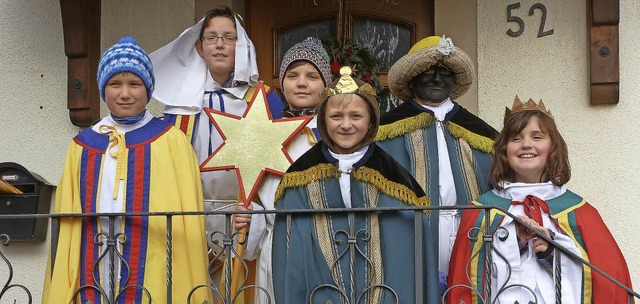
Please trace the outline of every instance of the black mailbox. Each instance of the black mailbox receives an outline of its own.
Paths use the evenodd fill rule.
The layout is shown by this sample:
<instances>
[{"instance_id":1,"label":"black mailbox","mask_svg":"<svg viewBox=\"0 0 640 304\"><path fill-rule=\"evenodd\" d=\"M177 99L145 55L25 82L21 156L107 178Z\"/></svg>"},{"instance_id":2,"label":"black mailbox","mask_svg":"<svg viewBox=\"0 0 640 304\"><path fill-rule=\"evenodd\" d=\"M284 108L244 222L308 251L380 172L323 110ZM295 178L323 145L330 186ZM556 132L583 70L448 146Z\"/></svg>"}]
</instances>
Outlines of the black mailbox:
<instances>
[{"instance_id":1,"label":"black mailbox","mask_svg":"<svg viewBox=\"0 0 640 304\"><path fill-rule=\"evenodd\" d=\"M53 186L48 183L41 177L36 174L30 172L21 165L11 162L0 163L0 179L1 179L23 192L23 194L0 194L0 215L9 214L45 214L49 213L51 199ZM46 238L48 218L41 218L37 219L31 218L19 219L4 219L0 220L0 234L6 234L10 236L12 240L27 241L31 240L38 241L44 241Z\"/></svg>"}]
</instances>

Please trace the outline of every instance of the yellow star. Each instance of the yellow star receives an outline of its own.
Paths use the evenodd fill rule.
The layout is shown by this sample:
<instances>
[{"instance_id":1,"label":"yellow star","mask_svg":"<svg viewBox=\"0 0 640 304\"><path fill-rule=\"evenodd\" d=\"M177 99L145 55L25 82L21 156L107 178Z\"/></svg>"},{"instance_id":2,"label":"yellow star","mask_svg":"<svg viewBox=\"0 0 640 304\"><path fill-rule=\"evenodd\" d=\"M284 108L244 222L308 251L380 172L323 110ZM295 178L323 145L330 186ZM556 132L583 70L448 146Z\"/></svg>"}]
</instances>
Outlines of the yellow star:
<instances>
[{"instance_id":1,"label":"yellow star","mask_svg":"<svg viewBox=\"0 0 640 304\"><path fill-rule=\"evenodd\" d=\"M273 119L268 107L265 89L262 81L258 86L245 112L243 117L233 115L211 109L204 109L222 137L223 143L200 166L201 171L236 170L242 199L245 205L249 204L250 200L257 191L262 179L268 172L283 175L290 165L292 161L285 147L306 124L310 121L312 117L285 118Z\"/></svg>"}]
</instances>

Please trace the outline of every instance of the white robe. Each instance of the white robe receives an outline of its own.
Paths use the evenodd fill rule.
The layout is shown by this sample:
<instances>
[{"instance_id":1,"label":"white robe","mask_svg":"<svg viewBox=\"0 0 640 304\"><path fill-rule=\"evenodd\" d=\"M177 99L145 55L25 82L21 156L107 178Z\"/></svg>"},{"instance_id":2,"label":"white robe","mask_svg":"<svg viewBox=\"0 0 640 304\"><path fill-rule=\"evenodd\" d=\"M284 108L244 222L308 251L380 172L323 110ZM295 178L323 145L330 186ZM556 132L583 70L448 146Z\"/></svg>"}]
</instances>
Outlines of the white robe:
<instances>
[{"instance_id":1,"label":"white robe","mask_svg":"<svg viewBox=\"0 0 640 304\"><path fill-rule=\"evenodd\" d=\"M439 194L439 206L456 206L457 198L449 154L444 134L442 121L444 121L446 116L454 107L454 105L450 98L446 100L436 106L423 105L423 107L433 112L434 116L437 120L436 124L437 128L438 166ZM438 262L440 272L447 274L449 269L449 262L459 226L460 218L458 210L441 210L439 213L439 264Z\"/></svg>"},{"instance_id":2,"label":"white robe","mask_svg":"<svg viewBox=\"0 0 640 304\"><path fill-rule=\"evenodd\" d=\"M100 180L98 204L98 213L120 213L125 211L123 200L126 187L124 180L116 180L117 156L118 146L113 146L105 155L102 168L102 176ZM117 132L123 136L128 132L132 131L144 126L155 117L150 112L146 111L144 116L140 121L128 125L116 123L110 115L105 116L97 123L92 128L95 132L103 134L103 132L108 131L105 126L114 127ZM110 263L101 263L103 277L102 278L103 286L111 286L110 274ZM101 227L101 231L109 232L109 217L101 217L99 221ZM114 233L119 233L122 229L122 217L114 217ZM120 263L118 259L114 267L115 281L120 282ZM114 191L118 183L118 192L114 198ZM107 246L103 246L102 253L106 252Z\"/></svg>"},{"instance_id":3,"label":"white robe","mask_svg":"<svg viewBox=\"0 0 640 304\"><path fill-rule=\"evenodd\" d=\"M256 260L256 285L266 289L270 296L272 304L274 300L274 293L272 277L272 254L273 226L275 219L275 214L256 214L252 215L247 244L244 253L244 260ZM275 194L278 186L281 180L281 176L272 174L268 174L257 191L262 204L252 203L253 210L275 210ZM287 148L288 152L293 162L297 159L314 145L309 141L306 134L300 134L293 139ZM267 298L263 291L256 289L254 298L256 303L267 303ZM307 124L307 128L316 128L317 124L317 118L315 115L312 120Z\"/></svg>"},{"instance_id":4,"label":"white robe","mask_svg":"<svg viewBox=\"0 0 640 304\"><path fill-rule=\"evenodd\" d=\"M532 240L529 241L528 250L521 256L515 231L516 223L511 217L506 216L500 226L508 230L508 238L504 241L498 240L499 231L494 238L495 249L492 256L492 282L491 287L492 301L498 296L496 303L512 304L516 301L522 303L555 304L555 288L554 277L541 266L533 250ZM516 201L523 201L527 195L533 195L545 201L560 196L566 191L566 187L558 187L549 182L532 184L522 183L504 183L505 190L492 190L496 195ZM581 296L582 268L580 263L574 261L566 255L561 256L561 291L563 304L581 303ZM549 214L542 212L543 226L555 232L554 240L580 257L580 252L571 238L563 234L552 221ZM508 211L516 216L525 214L522 205L511 205ZM500 288L505 285L512 286L508 288L498 295ZM498 256L497 251L505 256L505 261ZM518 284L525 285L528 289L518 286L514 286ZM557 265L554 258L554 270ZM511 273L509 274L509 265L511 265ZM553 254L561 254L559 250Z\"/></svg>"}]
</instances>

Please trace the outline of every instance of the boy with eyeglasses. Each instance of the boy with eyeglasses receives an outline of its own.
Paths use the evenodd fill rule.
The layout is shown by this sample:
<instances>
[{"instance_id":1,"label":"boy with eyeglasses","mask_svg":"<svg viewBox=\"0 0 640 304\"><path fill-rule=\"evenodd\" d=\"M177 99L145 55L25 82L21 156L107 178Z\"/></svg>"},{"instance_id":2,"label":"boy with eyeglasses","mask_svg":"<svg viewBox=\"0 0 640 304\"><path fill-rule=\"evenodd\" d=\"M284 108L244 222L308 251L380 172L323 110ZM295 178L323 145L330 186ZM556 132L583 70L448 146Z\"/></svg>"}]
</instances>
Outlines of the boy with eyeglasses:
<instances>
[{"instance_id":1,"label":"boy with eyeglasses","mask_svg":"<svg viewBox=\"0 0 640 304\"><path fill-rule=\"evenodd\" d=\"M243 115L259 81L255 49L241 24L239 17L228 6L222 6L208 12L202 20L182 33L178 38L154 52L150 56L155 67L157 88L153 96L166 105L164 112L166 120L181 128L192 141L199 163L203 163L224 141L204 110L208 108L238 116ZM201 172L206 210L233 210L239 196L239 184L234 170ZM281 118L284 104L274 91L265 86L270 110L274 118ZM224 232L224 216L208 216L207 221L207 231L209 235L216 231ZM216 234L217 242L210 240L211 256L220 256L222 238L220 234Z\"/></svg>"}]
</instances>

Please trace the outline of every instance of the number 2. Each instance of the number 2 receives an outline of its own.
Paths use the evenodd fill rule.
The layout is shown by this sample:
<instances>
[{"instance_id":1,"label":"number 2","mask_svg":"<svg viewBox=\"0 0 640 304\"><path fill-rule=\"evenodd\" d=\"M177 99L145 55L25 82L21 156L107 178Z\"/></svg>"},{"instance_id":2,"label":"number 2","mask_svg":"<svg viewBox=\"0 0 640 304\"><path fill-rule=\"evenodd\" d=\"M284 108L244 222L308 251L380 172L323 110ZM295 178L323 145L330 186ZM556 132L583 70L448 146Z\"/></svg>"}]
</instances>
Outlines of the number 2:
<instances>
[{"instance_id":1,"label":"number 2","mask_svg":"<svg viewBox=\"0 0 640 304\"><path fill-rule=\"evenodd\" d=\"M536 4L532 5L529 11L529 16L535 15L534 14L535 10L538 9L542 12L541 21L538 33L538 38L553 34L555 29L551 29L547 31L544 31L545 24L546 22L547 10L545 6L541 3L534 3Z\"/></svg>"},{"instance_id":2,"label":"number 2","mask_svg":"<svg viewBox=\"0 0 640 304\"><path fill-rule=\"evenodd\" d=\"M513 10L520 8L520 2L516 2L507 6L507 22L514 22L518 25L518 29L519 30L515 31L511 28L507 30L507 34L512 37L518 37L523 33L525 26L524 20L517 16L512 15ZM533 16L537 8L542 12L541 21L537 36L538 38L553 34L555 29L551 29L546 31L544 30L546 22L547 10L544 4L540 3L535 3L530 7L529 12L529 16Z\"/></svg>"}]
</instances>

